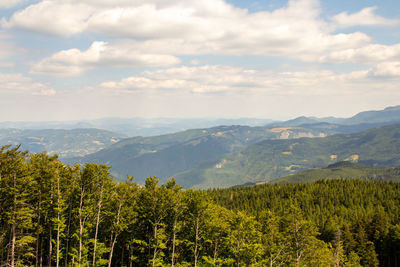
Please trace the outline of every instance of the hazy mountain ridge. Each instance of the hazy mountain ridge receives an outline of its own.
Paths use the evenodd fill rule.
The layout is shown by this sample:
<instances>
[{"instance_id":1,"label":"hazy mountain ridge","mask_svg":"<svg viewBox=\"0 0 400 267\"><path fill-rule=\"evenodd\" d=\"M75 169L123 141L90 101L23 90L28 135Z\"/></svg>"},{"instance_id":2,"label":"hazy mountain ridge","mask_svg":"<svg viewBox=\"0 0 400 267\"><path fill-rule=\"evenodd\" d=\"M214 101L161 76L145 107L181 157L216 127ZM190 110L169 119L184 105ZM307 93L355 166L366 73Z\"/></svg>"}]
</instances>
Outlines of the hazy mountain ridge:
<instances>
[{"instance_id":1,"label":"hazy mountain ridge","mask_svg":"<svg viewBox=\"0 0 400 267\"><path fill-rule=\"evenodd\" d=\"M119 141L125 137L123 135L104 130L94 129L75 129L71 130L55 129L34 130L10 129L0 129L0 144L5 145L9 144L13 145L17 145L21 144L21 149L28 150L33 153L38 153L46 150L50 154L58 154L60 158L83 156L90 153L93 153L110 145Z\"/></svg>"},{"instance_id":2,"label":"hazy mountain ridge","mask_svg":"<svg viewBox=\"0 0 400 267\"><path fill-rule=\"evenodd\" d=\"M92 128L106 130L118 133L128 136L153 136L174 133L191 129L216 127L222 125L235 125L258 126L262 126L273 121L269 119L248 118L226 119L190 118L106 118L99 118L101 119L88 120L66 121L54 121L32 122L0 122L0 128L34 129L62 129L69 130L79 128Z\"/></svg>"},{"instance_id":3,"label":"hazy mountain ridge","mask_svg":"<svg viewBox=\"0 0 400 267\"><path fill-rule=\"evenodd\" d=\"M376 126L395 123L400 122L400 105L396 106L388 107L382 110L376 110L366 111L360 112L353 116L348 118L324 117L321 118L317 117L313 117L301 116L290 120L284 121L279 121L268 124L268 126L299 126L304 124L327 123L344 126L356 125L375 124Z\"/></svg>"},{"instance_id":4,"label":"hazy mountain ridge","mask_svg":"<svg viewBox=\"0 0 400 267\"><path fill-rule=\"evenodd\" d=\"M396 122L400 122L400 106L391 106L393 107L388 107L383 110L366 111L362 112L361 112L350 118L346 119L341 122L343 124L350 124L371 123Z\"/></svg>"}]
</instances>

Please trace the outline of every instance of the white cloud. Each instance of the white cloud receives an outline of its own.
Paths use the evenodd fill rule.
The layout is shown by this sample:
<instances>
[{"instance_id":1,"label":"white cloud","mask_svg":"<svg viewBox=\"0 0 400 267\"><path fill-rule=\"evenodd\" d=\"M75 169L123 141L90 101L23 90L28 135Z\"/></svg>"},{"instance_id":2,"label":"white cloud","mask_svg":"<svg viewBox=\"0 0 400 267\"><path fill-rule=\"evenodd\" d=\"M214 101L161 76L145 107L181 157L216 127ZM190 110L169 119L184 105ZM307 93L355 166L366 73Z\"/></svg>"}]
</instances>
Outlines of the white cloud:
<instances>
[{"instance_id":1,"label":"white cloud","mask_svg":"<svg viewBox=\"0 0 400 267\"><path fill-rule=\"evenodd\" d=\"M398 62L387 62L381 63L376 66L376 69L373 73L373 75L378 76L385 76L400 77L400 61L396 61Z\"/></svg>"},{"instance_id":2,"label":"white cloud","mask_svg":"<svg viewBox=\"0 0 400 267\"><path fill-rule=\"evenodd\" d=\"M392 19L388 19L375 14L374 12L378 7L367 7L356 13L350 14L343 12L333 17L332 19L338 27L347 27L363 25L376 26L394 26L399 24L399 20Z\"/></svg>"},{"instance_id":3,"label":"white cloud","mask_svg":"<svg viewBox=\"0 0 400 267\"><path fill-rule=\"evenodd\" d=\"M28 2L31 0L1 0L0 3L0 9L3 8L11 8L15 6L19 5L26 2Z\"/></svg>"},{"instance_id":4,"label":"white cloud","mask_svg":"<svg viewBox=\"0 0 400 267\"><path fill-rule=\"evenodd\" d=\"M117 95L141 92L143 93L172 94L204 94L243 95L258 95L262 96L269 95L326 95L342 95L367 93L379 86L384 90L388 88L393 89L398 87L391 79L374 79L375 76L386 74L391 76L400 82L399 62L391 64L379 66L375 69L359 71L343 74L327 70L288 72L278 72L262 70L256 70L227 66L185 66L155 71L146 71L138 75L126 78L119 81L107 81L92 89L109 94Z\"/></svg>"},{"instance_id":5,"label":"white cloud","mask_svg":"<svg viewBox=\"0 0 400 267\"><path fill-rule=\"evenodd\" d=\"M113 81L103 82L99 87L109 92L113 92L118 94L141 91L154 91L167 93L171 92L206 93L223 93L227 94L237 92L243 92L243 90L253 90L264 86L264 79L258 76L266 75L269 72L258 72L251 70L246 70L242 68L226 66L205 66L188 67L186 66L155 71L146 71L137 76L128 77L117 82Z\"/></svg>"},{"instance_id":6,"label":"white cloud","mask_svg":"<svg viewBox=\"0 0 400 267\"><path fill-rule=\"evenodd\" d=\"M55 95L56 91L52 88L47 85L40 83L34 82L31 78L24 76L20 74L0 74L0 94L3 95L26 94L37 95Z\"/></svg>"},{"instance_id":7,"label":"white cloud","mask_svg":"<svg viewBox=\"0 0 400 267\"><path fill-rule=\"evenodd\" d=\"M326 55L320 57L320 62L330 62L343 63L348 62L368 64L369 63L376 63L383 62L387 61L400 60L400 44L392 45L369 44L359 48L346 49L338 51L334 51Z\"/></svg>"},{"instance_id":8,"label":"white cloud","mask_svg":"<svg viewBox=\"0 0 400 267\"><path fill-rule=\"evenodd\" d=\"M128 66L143 67L166 66L174 65L180 62L180 60L174 56L159 54L149 54L143 53L134 47L123 45L110 45L105 42L93 42L91 46L85 51L81 51L78 49L63 50L49 57L42 60L34 65L30 73L39 74L45 74L59 76L73 76L78 75L91 68L98 66Z\"/></svg>"},{"instance_id":9,"label":"white cloud","mask_svg":"<svg viewBox=\"0 0 400 267\"><path fill-rule=\"evenodd\" d=\"M3 21L3 26L10 28L21 28L27 30L68 37L85 32L94 32L106 35L111 38L119 38L128 39L135 42L137 47L149 54L162 50L169 55L200 54L254 55L280 56L310 61L317 60L324 54L358 47L369 44L372 39L361 32L333 34L334 27L320 18L321 11L318 0L290 0L287 6L270 12L266 11L251 13L244 9L237 8L221 0L195 0L191 1L175 0L171 1L151 0L143 0L131 1L120 0L112 5L107 1L81 0L45 0L16 13L7 21Z\"/></svg>"},{"instance_id":10,"label":"white cloud","mask_svg":"<svg viewBox=\"0 0 400 267\"><path fill-rule=\"evenodd\" d=\"M86 22L89 16L94 12L95 8L93 7L77 1L74 4L73 1L45 0L44 1L31 5L24 9L13 14L9 21L2 19L2 26L5 28L18 28L34 32L38 32L53 35L64 36L66 37L81 33L87 28Z\"/></svg>"}]
</instances>

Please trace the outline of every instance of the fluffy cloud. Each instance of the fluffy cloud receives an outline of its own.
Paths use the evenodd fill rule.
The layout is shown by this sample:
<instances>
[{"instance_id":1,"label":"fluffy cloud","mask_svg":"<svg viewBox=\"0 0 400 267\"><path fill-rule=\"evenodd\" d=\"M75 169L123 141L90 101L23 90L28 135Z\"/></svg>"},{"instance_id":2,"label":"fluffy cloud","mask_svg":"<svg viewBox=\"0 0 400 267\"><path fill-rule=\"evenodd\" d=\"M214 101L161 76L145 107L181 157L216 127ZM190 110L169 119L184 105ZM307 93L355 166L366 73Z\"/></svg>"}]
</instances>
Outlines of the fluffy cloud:
<instances>
[{"instance_id":1,"label":"fluffy cloud","mask_svg":"<svg viewBox=\"0 0 400 267\"><path fill-rule=\"evenodd\" d=\"M398 62L386 62L378 64L375 71L374 70L373 75L378 76L385 76L400 77L400 61L396 61Z\"/></svg>"},{"instance_id":2,"label":"fluffy cloud","mask_svg":"<svg viewBox=\"0 0 400 267\"><path fill-rule=\"evenodd\" d=\"M343 63L347 62L360 63L366 63L364 64L372 63L376 63L383 62L387 61L400 60L400 44L392 45L371 44L359 48L355 48L332 52L327 55L320 57L320 61L325 62L332 62Z\"/></svg>"},{"instance_id":3,"label":"fluffy cloud","mask_svg":"<svg viewBox=\"0 0 400 267\"><path fill-rule=\"evenodd\" d=\"M30 1L31 0L4 0L0 1L0 9L3 8L11 8L20 4Z\"/></svg>"},{"instance_id":4,"label":"fluffy cloud","mask_svg":"<svg viewBox=\"0 0 400 267\"><path fill-rule=\"evenodd\" d=\"M78 49L63 50L39 62L34 65L31 72L35 74L45 74L59 76L71 76L78 75L91 68L98 66L131 66L142 67L165 66L175 65L181 61L174 56L158 54L147 54L135 49L135 47L123 45L111 46L104 42L95 42L85 51L81 51Z\"/></svg>"},{"instance_id":5,"label":"fluffy cloud","mask_svg":"<svg viewBox=\"0 0 400 267\"><path fill-rule=\"evenodd\" d=\"M55 95L56 91L50 87L44 84L35 82L30 78L19 74L0 74L0 94L3 95L26 94L37 95Z\"/></svg>"},{"instance_id":6,"label":"fluffy cloud","mask_svg":"<svg viewBox=\"0 0 400 267\"><path fill-rule=\"evenodd\" d=\"M86 27L86 22L89 16L94 12L94 8L78 1L72 4L72 1L45 0L36 4L31 5L24 9L13 14L11 20L7 21L3 19L2 24L3 28L18 28L31 31L54 35L65 36L65 37L80 33L84 31Z\"/></svg>"},{"instance_id":7,"label":"fluffy cloud","mask_svg":"<svg viewBox=\"0 0 400 267\"><path fill-rule=\"evenodd\" d=\"M390 45L373 44L369 36L361 32L337 33L338 28L359 25L395 25L398 21L375 15L375 7L370 7L353 14L341 13L333 17L331 22L321 19L321 9L318 0L289 0L286 6L274 10L251 13L245 9L237 8L223 0L195 0L191 1L177 0L166 1L160 0L43 0L13 14L8 20L3 19L2 25L6 28L18 28L58 36L69 37L85 33L96 33L109 40L109 43L96 41L86 50L72 48L58 52L34 64L30 73L61 76L76 76L98 66L125 66L144 67L171 66L180 63L179 56L190 55L259 55L283 57L311 62L336 63L349 63L374 64L399 61L400 44ZM214 86L201 88L197 87L199 91L224 91L223 87ZM167 85L160 84L156 87L163 87ZM140 81L146 85L145 80Z\"/></svg>"},{"instance_id":8,"label":"fluffy cloud","mask_svg":"<svg viewBox=\"0 0 400 267\"><path fill-rule=\"evenodd\" d=\"M111 1L77 0L44 0L14 14L9 20L3 21L3 26L9 28L20 28L28 30L67 37L85 32L93 32L103 34L111 38L122 38L134 40L150 53L154 50L167 50L170 55L195 54L262 55L287 57L313 61L327 53L360 47L369 44L371 40L367 35L359 32L334 34L334 27L320 18L321 11L318 0L290 0L287 6L270 12L266 11L251 13L244 9L237 8L222 0L166 1L153 0L149 1L140 0L132 1L119 0L111 5Z\"/></svg>"},{"instance_id":9,"label":"fluffy cloud","mask_svg":"<svg viewBox=\"0 0 400 267\"><path fill-rule=\"evenodd\" d=\"M177 91L181 94L204 94L243 95L341 95L369 93L380 86L382 91L386 89L392 90L398 87L393 82L393 77L400 82L400 67L398 62L393 64L384 64L374 69L359 71L343 74L327 70L321 70L302 72L277 72L262 70L256 70L227 66L185 66L155 71L146 71L138 75L126 78L119 81L110 81L101 83L96 89L110 94L119 95L128 93L147 92L157 92L157 94L173 94ZM376 76L384 75L392 75L392 79L375 79Z\"/></svg>"},{"instance_id":10,"label":"fluffy cloud","mask_svg":"<svg viewBox=\"0 0 400 267\"><path fill-rule=\"evenodd\" d=\"M394 19L388 19L375 14L374 12L378 7L367 7L356 13L350 14L346 12L341 13L333 17L332 20L336 23L338 27L347 27L363 25L389 26L393 26L399 24L399 21Z\"/></svg>"}]
</instances>

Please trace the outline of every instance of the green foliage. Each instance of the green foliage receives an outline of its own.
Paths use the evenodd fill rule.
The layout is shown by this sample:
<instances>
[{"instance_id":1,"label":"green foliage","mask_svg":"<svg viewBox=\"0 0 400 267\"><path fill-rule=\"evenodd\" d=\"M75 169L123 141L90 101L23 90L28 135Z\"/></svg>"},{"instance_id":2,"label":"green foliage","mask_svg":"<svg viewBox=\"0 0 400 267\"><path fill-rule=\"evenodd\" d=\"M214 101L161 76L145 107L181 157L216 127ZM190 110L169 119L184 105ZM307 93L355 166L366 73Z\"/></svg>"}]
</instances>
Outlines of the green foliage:
<instances>
[{"instance_id":1,"label":"green foliage","mask_svg":"<svg viewBox=\"0 0 400 267\"><path fill-rule=\"evenodd\" d=\"M384 168L372 167L360 164L357 164L346 161L329 165L328 167L320 169L313 169L304 171L299 173L284 177L273 180L272 183L308 183L323 179L358 179L380 181L400 181L400 167L388 167Z\"/></svg>"},{"instance_id":2,"label":"green foliage","mask_svg":"<svg viewBox=\"0 0 400 267\"><path fill-rule=\"evenodd\" d=\"M63 164L55 157L50 157L44 153L32 155L15 148L1 147L0 155L0 266L11 266L129 266L333 266L394 266L399 261L400 233L400 184L393 182L364 181L359 179L349 180L325 180L307 184L269 184L258 186L204 191L196 190L183 190L172 178L162 185L157 177L148 177L141 188L128 176L125 182L118 182L110 177L109 166L90 163L84 166Z\"/></svg>"},{"instance_id":3,"label":"green foliage","mask_svg":"<svg viewBox=\"0 0 400 267\"><path fill-rule=\"evenodd\" d=\"M216 203L234 211L243 211L256 217L260 223L263 234L262 243L269 246L263 246L269 262L276 259L275 265L280 262L293 263L300 253L302 248L306 248L302 254L302 258L307 261L312 260L312 254L308 254L309 250L320 255L321 262L313 262L313 266L326 266L328 261L338 266L342 265L347 266L370 265L375 267L378 263L385 266L393 265L399 260L397 231L400 218L400 184L393 182L364 181L359 179L349 180L342 179L338 180L323 180L308 184L270 184L208 191ZM295 239L296 235L301 238Z\"/></svg>"}]
</instances>

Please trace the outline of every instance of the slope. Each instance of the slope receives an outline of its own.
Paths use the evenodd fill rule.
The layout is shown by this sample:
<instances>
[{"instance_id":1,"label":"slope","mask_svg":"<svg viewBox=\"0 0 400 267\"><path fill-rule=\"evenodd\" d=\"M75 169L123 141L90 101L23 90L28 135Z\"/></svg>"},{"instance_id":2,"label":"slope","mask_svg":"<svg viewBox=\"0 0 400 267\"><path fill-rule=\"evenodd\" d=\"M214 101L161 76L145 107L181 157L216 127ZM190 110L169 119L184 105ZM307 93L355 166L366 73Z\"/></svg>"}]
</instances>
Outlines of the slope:
<instances>
[{"instance_id":1,"label":"slope","mask_svg":"<svg viewBox=\"0 0 400 267\"><path fill-rule=\"evenodd\" d=\"M288 139L292 138L325 136L335 131L328 127L287 127L279 128L236 126L221 126L210 128L189 130L172 134L150 137L138 137L125 139L120 142L98 152L79 159L70 159L69 162L78 161L82 163L88 162L103 163L112 165L111 173L121 180L128 174L134 176L137 181L143 181L148 176L158 176L162 181L177 173L185 171L196 167L203 162L216 159L225 154L241 150L247 146L266 139Z\"/></svg>"},{"instance_id":2,"label":"slope","mask_svg":"<svg viewBox=\"0 0 400 267\"><path fill-rule=\"evenodd\" d=\"M55 129L33 130L9 129L0 129L0 145L8 145L6 144L16 145L21 144L21 149L28 150L33 153L38 153L44 150L51 154L58 154L62 158L78 156L83 156L90 153L93 153L121 140L125 136L105 130L93 129L79 129L67 130Z\"/></svg>"},{"instance_id":3,"label":"slope","mask_svg":"<svg viewBox=\"0 0 400 267\"><path fill-rule=\"evenodd\" d=\"M356 164L348 161L342 161L329 165L328 167L319 169L312 169L302 172L284 177L271 181L273 183L307 183L314 182L321 179L339 179L343 178L350 179L355 179L357 178L365 180L384 181L393 181L400 182L400 167L387 167L385 168L373 167L360 164Z\"/></svg>"},{"instance_id":4,"label":"slope","mask_svg":"<svg viewBox=\"0 0 400 267\"><path fill-rule=\"evenodd\" d=\"M209 161L194 169L175 175L178 182L184 186L201 188L214 187L226 187L249 182L268 181L312 168L320 168L339 161L348 160L368 165L383 166L391 166L400 165L400 124L395 124L352 134L340 134L329 136L325 138L306 138L283 140L266 140L252 145L241 151L223 156L217 160Z\"/></svg>"}]
</instances>

